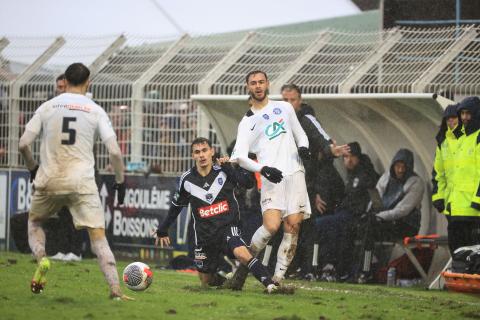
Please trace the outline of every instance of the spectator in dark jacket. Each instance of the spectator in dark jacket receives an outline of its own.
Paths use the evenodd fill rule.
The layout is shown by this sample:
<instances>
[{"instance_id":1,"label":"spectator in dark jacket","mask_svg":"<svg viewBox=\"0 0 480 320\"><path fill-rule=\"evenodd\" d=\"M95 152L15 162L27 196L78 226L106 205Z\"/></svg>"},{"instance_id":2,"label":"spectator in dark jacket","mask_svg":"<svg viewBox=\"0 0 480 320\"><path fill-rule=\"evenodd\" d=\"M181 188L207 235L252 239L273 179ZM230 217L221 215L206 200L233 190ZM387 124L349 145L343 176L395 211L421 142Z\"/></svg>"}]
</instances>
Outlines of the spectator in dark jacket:
<instances>
[{"instance_id":1,"label":"spectator in dark jacket","mask_svg":"<svg viewBox=\"0 0 480 320\"><path fill-rule=\"evenodd\" d=\"M370 199L368 190L374 188L379 176L375 171L370 159L367 155L362 153L360 145L356 142L349 143L350 148L350 152L344 156L344 163L347 173L347 179L345 187L345 195L343 199L333 215L322 216L317 219L317 227L319 236L320 252L320 258L326 272L323 276L326 280L346 280L352 275L353 251L353 242L356 236L355 230L361 216L366 210ZM336 276L332 278L332 265L335 272Z\"/></svg>"},{"instance_id":2,"label":"spectator in dark jacket","mask_svg":"<svg viewBox=\"0 0 480 320\"><path fill-rule=\"evenodd\" d=\"M304 220L301 227L298 246L295 258L290 267L289 272L299 268L299 276L303 278L313 279L312 263L315 237L314 222L316 215L325 213L328 205L331 209L334 205L334 195L338 192L342 193L343 183L340 176L333 166L333 158L347 153L349 148L348 145L337 146L330 138L315 117L313 108L302 101L301 92L300 88L294 84L285 84L281 89L283 100L290 103L293 107L296 113L298 119L309 140L309 150L311 155L311 159L304 162L307 190L311 204L311 208L313 209L311 219ZM326 183L331 181L332 184L319 185L319 183Z\"/></svg>"}]
</instances>

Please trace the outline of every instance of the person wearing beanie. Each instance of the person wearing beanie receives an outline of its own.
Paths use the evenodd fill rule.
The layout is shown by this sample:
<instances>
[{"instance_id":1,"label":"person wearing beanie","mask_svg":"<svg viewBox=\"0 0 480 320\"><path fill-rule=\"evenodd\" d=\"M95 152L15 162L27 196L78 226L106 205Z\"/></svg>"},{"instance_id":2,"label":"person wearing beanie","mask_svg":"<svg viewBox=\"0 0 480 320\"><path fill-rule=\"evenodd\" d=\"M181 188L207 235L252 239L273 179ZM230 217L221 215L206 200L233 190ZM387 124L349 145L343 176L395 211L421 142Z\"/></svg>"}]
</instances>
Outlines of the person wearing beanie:
<instances>
[{"instance_id":1,"label":"person wearing beanie","mask_svg":"<svg viewBox=\"0 0 480 320\"><path fill-rule=\"evenodd\" d=\"M437 135L437 148L433 173L433 190L432 201L437 210L445 214L448 221L448 229L449 247L452 257L456 249L465 246L474 245L480 243L480 237L478 231L480 227L480 136L480 99L476 97L467 97L456 106L458 125L452 129L454 122L451 112L444 119ZM443 124L446 120L447 130Z\"/></svg>"},{"instance_id":2,"label":"person wearing beanie","mask_svg":"<svg viewBox=\"0 0 480 320\"><path fill-rule=\"evenodd\" d=\"M449 105L444 111L439 131L436 136L437 145L436 149L435 158L432 175L432 183L433 187L432 194L432 203L439 213L445 213L445 202L448 202L448 194L446 194L446 181L451 179L453 175L454 163L454 155L458 147L459 138L462 134L462 130L456 130L459 120L457 113L458 104Z\"/></svg>"}]
</instances>

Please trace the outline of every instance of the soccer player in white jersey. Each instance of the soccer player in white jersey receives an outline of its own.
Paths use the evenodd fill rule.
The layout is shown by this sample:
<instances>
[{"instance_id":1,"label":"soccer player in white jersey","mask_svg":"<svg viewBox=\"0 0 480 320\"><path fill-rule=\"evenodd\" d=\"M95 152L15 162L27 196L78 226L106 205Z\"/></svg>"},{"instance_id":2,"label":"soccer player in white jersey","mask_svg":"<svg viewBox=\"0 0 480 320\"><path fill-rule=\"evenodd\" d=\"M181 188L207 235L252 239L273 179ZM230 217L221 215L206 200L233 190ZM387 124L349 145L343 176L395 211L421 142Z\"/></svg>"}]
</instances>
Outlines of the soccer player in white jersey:
<instances>
[{"instance_id":1,"label":"soccer player in white jersey","mask_svg":"<svg viewBox=\"0 0 480 320\"><path fill-rule=\"evenodd\" d=\"M19 149L31 174L30 179L35 184L28 224L28 237L31 250L38 262L38 266L31 283L32 293L39 293L43 291L46 281L46 273L51 267L45 252L45 233L42 227L43 222L62 207L67 206L72 214L74 224L77 229L87 228L90 238L92 251L97 255L100 267L110 288L110 298L126 300L131 299L121 293L115 259L106 239L104 214L94 176L94 160L93 148L96 137L99 136L109 151L111 161L115 171L115 183L114 188L117 192L118 203L122 204L125 196L124 169L122 156L110 121L105 111L93 101L85 96L89 83L90 70L81 63L74 63L68 67L65 73L67 88L66 92L42 104L28 123L20 140ZM33 158L30 146L39 135L41 135L40 160L39 165Z\"/></svg>"},{"instance_id":2,"label":"soccer player in white jersey","mask_svg":"<svg viewBox=\"0 0 480 320\"><path fill-rule=\"evenodd\" d=\"M284 235L278 250L276 266L274 276L274 281L281 281L296 251L299 228L302 220L309 218L311 211L306 186L302 160L309 157L309 143L307 137L298 120L292 105L287 102L269 100L268 95L269 83L266 73L262 71L251 71L246 78L246 83L250 96L251 107L239 124L236 143L231 160L235 160L244 168L253 172L260 172L262 176L261 205L263 216L263 224L253 235L250 248L254 254L258 254L277 231L283 220L284 226ZM252 160L247 157L249 152L256 154L258 162Z\"/></svg>"}]
</instances>

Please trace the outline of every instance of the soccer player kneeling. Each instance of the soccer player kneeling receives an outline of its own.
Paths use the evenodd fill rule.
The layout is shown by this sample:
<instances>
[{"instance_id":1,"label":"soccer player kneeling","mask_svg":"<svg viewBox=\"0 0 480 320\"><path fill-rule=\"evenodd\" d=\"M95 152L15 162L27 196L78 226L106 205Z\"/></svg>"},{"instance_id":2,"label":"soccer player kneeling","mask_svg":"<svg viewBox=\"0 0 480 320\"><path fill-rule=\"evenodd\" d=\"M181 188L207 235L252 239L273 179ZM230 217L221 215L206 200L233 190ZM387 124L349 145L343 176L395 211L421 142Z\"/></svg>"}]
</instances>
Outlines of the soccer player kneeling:
<instances>
[{"instance_id":1,"label":"soccer player kneeling","mask_svg":"<svg viewBox=\"0 0 480 320\"><path fill-rule=\"evenodd\" d=\"M253 257L241 236L241 232L238 226L240 221L238 204L234 196L234 189L239 185L251 188L256 182L248 172L240 168L233 168L229 161L228 157L217 159L215 166L213 162L214 150L209 139L199 137L195 139L191 145L192 156L196 165L181 176L178 189L171 204L167 217L156 231L156 245L170 245L170 240L168 236L168 229L178 216L184 206L191 205L194 224L195 242L195 261L202 286L218 285L215 276L221 253L239 260L242 265L246 266L255 277L259 281L265 286L268 293L291 293L273 281L270 274L257 258Z\"/></svg>"}]
</instances>

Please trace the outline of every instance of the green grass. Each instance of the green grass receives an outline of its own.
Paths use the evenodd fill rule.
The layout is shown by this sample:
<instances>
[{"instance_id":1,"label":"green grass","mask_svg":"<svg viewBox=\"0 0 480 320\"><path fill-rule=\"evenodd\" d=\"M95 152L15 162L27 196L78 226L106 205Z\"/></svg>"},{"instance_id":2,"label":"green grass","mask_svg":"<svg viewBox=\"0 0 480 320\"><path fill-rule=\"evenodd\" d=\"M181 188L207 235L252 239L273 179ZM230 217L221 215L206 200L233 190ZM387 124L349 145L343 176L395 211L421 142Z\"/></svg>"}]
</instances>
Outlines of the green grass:
<instances>
[{"instance_id":1,"label":"green grass","mask_svg":"<svg viewBox=\"0 0 480 320\"><path fill-rule=\"evenodd\" d=\"M85 260L79 263L52 262L52 267L47 277L48 281L45 291L38 296L29 292L30 280L35 268L31 256L7 252L0 252L0 319L126 319L247 319L251 320L264 319L420 319L480 319L480 301L479 296L436 291L427 291L420 288L390 288L382 286L337 284L333 283L292 281L298 288L294 295L285 296L264 294L263 289L253 278L248 280L246 287L243 292L232 292L228 290L200 290L198 276L170 271L154 269L154 281L151 287L143 292L132 292L125 288L125 292L137 300L132 302L112 301L108 299L108 288L95 260ZM118 262L119 271L123 270L127 262Z\"/></svg>"}]
</instances>

